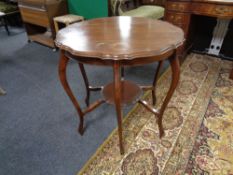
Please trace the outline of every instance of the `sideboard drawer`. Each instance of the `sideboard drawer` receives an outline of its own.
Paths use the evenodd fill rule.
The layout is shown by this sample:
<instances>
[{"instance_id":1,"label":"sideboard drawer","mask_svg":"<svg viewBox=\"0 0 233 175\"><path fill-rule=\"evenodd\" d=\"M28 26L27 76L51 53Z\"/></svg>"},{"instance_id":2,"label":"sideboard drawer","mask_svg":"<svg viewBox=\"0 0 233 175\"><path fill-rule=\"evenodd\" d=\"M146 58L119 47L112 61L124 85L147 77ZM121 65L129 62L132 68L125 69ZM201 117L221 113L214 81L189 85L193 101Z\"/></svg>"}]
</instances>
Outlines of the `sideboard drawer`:
<instances>
[{"instance_id":1,"label":"sideboard drawer","mask_svg":"<svg viewBox=\"0 0 233 175\"><path fill-rule=\"evenodd\" d=\"M186 23L187 19L188 21L190 16L191 15L183 13L179 13L167 12L166 15L166 21L168 21L175 24L178 23Z\"/></svg>"},{"instance_id":2,"label":"sideboard drawer","mask_svg":"<svg viewBox=\"0 0 233 175\"><path fill-rule=\"evenodd\" d=\"M187 25L183 23L184 24L180 23L176 23L178 24L173 24L181 28L184 32L185 38L187 38L188 30L188 26Z\"/></svg>"},{"instance_id":3,"label":"sideboard drawer","mask_svg":"<svg viewBox=\"0 0 233 175\"><path fill-rule=\"evenodd\" d=\"M188 12L190 8L190 3L186 2L181 2L167 1L166 8L168 10L183 12Z\"/></svg>"},{"instance_id":4,"label":"sideboard drawer","mask_svg":"<svg viewBox=\"0 0 233 175\"><path fill-rule=\"evenodd\" d=\"M232 18L233 14L233 5L222 5L210 4L196 3L192 3L192 13L197 14L210 16L217 17Z\"/></svg>"},{"instance_id":5,"label":"sideboard drawer","mask_svg":"<svg viewBox=\"0 0 233 175\"><path fill-rule=\"evenodd\" d=\"M48 27L49 25L49 20L47 12L43 9L27 7L27 6L20 5L19 7L20 9L21 15L23 19L24 22L27 22L32 24L39 25L44 27Z\"/></svg>"}]
</instances>

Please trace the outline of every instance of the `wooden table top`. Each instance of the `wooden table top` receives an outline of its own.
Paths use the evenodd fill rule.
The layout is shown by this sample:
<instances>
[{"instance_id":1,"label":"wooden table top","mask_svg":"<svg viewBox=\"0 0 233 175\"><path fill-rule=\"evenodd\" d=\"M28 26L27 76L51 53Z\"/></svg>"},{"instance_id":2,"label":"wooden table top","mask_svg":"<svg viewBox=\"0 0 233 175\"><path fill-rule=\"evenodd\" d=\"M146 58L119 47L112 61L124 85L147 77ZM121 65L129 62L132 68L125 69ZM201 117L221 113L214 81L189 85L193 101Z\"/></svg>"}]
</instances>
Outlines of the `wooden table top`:
<instances>
[{"instance_id":1,"label":"wooden table top","mask_svg":"<svg viewBox=\"0 0 233 175\"><path fill-rule=\"evenodd\" d=\"M179 28L169 23L160 20L156 20L144 18L130 17L109 17L107 18L101 18L95 19L73 24L59 31L56 38L55 42L58 47L63 50L67 51L73 55L78 56L89 57L93 57L102 59L121 60L130 59L160 55L175 49L183 43L184 39L184 35L183 31Z\"/></svg>"}]
</instances>

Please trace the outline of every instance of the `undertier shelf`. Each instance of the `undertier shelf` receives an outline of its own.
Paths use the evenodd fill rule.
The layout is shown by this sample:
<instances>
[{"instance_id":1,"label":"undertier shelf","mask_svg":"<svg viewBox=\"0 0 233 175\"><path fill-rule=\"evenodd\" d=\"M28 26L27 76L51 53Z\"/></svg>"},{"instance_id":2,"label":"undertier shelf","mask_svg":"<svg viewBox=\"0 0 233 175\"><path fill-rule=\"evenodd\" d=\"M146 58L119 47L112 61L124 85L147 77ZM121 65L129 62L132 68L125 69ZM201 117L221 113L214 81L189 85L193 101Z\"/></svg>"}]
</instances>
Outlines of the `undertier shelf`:
<instances>
[{"instance_id":1,"label":"undertier shelf","mask_svg":"<svg viewBox=\"0 0 233 175\"><path fill-rule=\"evenodd\" d=\"M121 93L121 105L128 105L137 102L137 101L140 97L142 93L142 89L135 83L130 81L124 80L125 81L121 81L121 88L122 86ZM106 102L112 104L116 103L115 102L114 91L114 82L112 82L104 86L104 87L102 91L103 96Z\"/></svg>"},{"instance_id":2,"label":"undertier shelf","mask_svg":"<svg viewBox=\"0 0 233 175\"><path fill-rule=\"evenodd\" d=\"M29 35L29 39L32 41L34 41L40 43L44 45L46 45L50 47L55 48L54 41L52 37L52 36L51 32L46 31L48 32L33 34L34 35Z\"/></svg>"}]
</instances>

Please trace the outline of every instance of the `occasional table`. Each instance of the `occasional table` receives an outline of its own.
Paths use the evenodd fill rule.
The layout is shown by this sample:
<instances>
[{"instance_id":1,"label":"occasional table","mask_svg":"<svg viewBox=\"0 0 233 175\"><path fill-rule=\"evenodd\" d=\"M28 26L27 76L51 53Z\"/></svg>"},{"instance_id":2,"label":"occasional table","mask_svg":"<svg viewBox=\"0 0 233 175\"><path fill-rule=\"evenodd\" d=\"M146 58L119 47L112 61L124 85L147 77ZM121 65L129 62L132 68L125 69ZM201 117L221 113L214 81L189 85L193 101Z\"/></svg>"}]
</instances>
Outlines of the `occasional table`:
<instances>
[{"instance_id":1,"label":"occasional table","mask_svg":"<svg viewBox=\"0 0 233 175\"><path fill-rule=\"evenodd\" d=\"M124 154L123 140L122 135L122 107L126 104L133 102L138 102L144 106L156 116L158 125L160 138L164 135L164 131L162 123L162 117L166 107L178 83L180 74L179 61L176 55L177 48L183 44L184 38L183 30L173 25L163 21L142 18L130 17L112 17L110 18L100 18L82 22L71 25L59 31L57 35L55 43L60 49L59 75L61 83L76 109L79 115L80 120L79 127L79 133L82 135L84 131L84 116L100 105L105 102L115 105L116 112L117 116L120 153ZM86 100L87 108L82 110L67 81L66 69L69 59L73 59L78 62L85 84L87 96L86 94ZM142 65L155 62L159 62L152 85L146 86L140 86L133 82L124 79L124 67ZM88 80L83 64L109 66L113 67L113 82L101 87L96 87L90 86ZM160 109L155 109L154 106L156 102L156 95L155 88L159 73L162 66L162 62L167 59L171 62L172 78L170 87ZM141 90L152 90L153 106L144 100L140 99ZM103 93L103 98L89 105L89 100L90 92L99 90Z\"/></svg>"}]
</instances>

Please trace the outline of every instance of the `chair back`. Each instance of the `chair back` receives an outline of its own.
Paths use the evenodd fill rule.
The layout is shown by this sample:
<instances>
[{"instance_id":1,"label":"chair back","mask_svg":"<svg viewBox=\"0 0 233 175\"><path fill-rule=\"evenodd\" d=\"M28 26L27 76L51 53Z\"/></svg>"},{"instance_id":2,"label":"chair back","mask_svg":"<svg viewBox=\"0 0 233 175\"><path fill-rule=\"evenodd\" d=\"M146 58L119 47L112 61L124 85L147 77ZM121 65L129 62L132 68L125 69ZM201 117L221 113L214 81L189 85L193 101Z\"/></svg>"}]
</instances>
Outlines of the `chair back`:
<instances>
[{"instance_id":1,"label":"chair back","mask_svg":"<svg viewBox=\"0 0 233 175\"><path fill-rule=\"evenodd\" d=\"M109 4L110 12L111 16L121 16L124 12L125 10L128 11L124 8L125 2L127 0L108 0ZM134 9L135 9L141 6L146 5L154 5L164 7L165 5L166 0L131 0L133 1Z\"/></svg>"},{"instance_id":2,"label":"chair back","mask_svg":"<svg viewBox=\"0 0 233 175\"><path fill-rule=\"evenodd\" d=\"M111 11L111 15L114 16L118 16L123 13L123 9L122 11L121 7L124 2L124 0L109 0Z\"/></svg>"}]
</instances>

